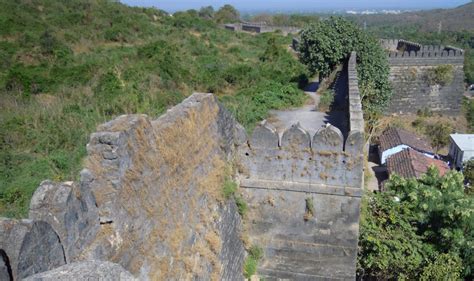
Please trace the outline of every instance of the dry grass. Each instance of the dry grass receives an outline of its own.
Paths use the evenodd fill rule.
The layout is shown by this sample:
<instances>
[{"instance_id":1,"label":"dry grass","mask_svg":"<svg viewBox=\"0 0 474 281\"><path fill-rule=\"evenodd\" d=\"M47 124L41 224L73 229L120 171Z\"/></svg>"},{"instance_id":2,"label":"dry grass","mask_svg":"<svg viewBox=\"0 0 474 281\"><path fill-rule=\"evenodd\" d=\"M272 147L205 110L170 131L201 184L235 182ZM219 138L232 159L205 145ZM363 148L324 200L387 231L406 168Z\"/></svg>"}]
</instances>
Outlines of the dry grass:
<instances>
[{"instance_id":1,"label":"dry grass","mask_svg":"<svg viewBox=\"0 0 474 281\"><path fill-rule=\"evenodd\" d=\"M118 149L131 157L131 164L125 171L105 169L101 154L94 153L88 157L87 166L97 177L93 191L100 208L113 202L114 206L119 206L129 214L130 218L143 217L147 218L145 224L151 224L151 228L142 225L144 219L128 221L133 225L121 225L121 221L110 224L122 233L120 243L115 242L112 260L117 261L126 254L132 257L128 270L135 274L139 273L144 261L150 269L149 276L151 280L189 280L206 272L207 264L212 265L211 280L219 280L222 268L218 258L222 245L215 223L216 217L216 206L223 202L222 186L226 175L226 167L223 156L219 154L219 147L215 123L218 110L216 105L202 102L200 108L188 108L185 115L177 118L171 122L160 122L152 123L144 116L138 117L132 125L130 119L124 118L104 129L108 131L121 131L123 136L127 138L126 147ZM111 233L109 229L103 229L99 234L97 244L110 240ZM110 175L115 172L121 175L120 186L114 188L110 181ZM189 244L192 234L196 235L194 245ZM158 245L165 249L165 253L156 251ZM142 234L143 228L148 228L150 233ZM204 198L205 205L197 204Z\"/></svg>"}]
</instances>

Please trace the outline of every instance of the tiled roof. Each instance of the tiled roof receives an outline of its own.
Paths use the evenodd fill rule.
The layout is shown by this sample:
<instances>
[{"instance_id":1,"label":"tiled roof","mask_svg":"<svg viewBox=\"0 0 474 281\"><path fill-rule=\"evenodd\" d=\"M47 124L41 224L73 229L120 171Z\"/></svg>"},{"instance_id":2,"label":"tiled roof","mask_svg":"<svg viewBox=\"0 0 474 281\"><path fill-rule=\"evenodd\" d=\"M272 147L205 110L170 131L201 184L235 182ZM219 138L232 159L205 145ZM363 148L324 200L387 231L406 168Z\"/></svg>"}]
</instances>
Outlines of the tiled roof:
<instances>
[{"instance_id":1,"label":"tiled roof","mask_svg":"<svg viewBox=\"0 0 474 281\"><path fill-rule=\"evenodd\" d=\"M386 130L383 133L379 138L380 142L380 146L381 152L397 146L404 144L416 150L431 153L433 153L433 149L427 141L413 133L407 131L399 128L390 127Z\"/></svg>"},{"instance_id":2,"label":"tiled roof","mask_svg":"<svg viewBox=\"0 0 474 281\"><path fill-rule=\"evenodd\" d=\"M400 152L393 155L387 160L387 165L388 173L391 174L395 173L405 178L418 178L423 174L427 172L428 168L433 165L439 169L440 175L443 175L449 171L449 167L448 164L440 160L434 159L412 149L405 149Z\"/></svg>"}]
</instances>

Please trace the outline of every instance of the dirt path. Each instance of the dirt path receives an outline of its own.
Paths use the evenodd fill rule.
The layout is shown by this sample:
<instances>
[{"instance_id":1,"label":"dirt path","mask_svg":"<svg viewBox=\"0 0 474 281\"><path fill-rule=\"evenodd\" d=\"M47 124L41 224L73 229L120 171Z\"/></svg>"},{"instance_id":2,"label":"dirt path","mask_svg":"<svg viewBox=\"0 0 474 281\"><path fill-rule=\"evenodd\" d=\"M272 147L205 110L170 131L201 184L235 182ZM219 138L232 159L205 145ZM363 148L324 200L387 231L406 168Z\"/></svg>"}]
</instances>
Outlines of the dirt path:
<instances>
[{"instance_id":1,"label":"dirt path","mask_svg":"<svg viewBox=\"0 0 474 281\"><path fill-rule=\"evenodd\" d=\"M270 116L267 120L267 122L276 128L281 133L286 129L299 122L301 126L312 135L313 135L322 127L329 123L339 128L345 137L347 136L347 111L345 107L347 92L347 72L345 68L338 74L338 77L332 86L335 92L335 96L334 109L329 112L320 112L317 108L321 96L317 92L320 83L315 79L306 87L305 92L310 98L308 103L299 108L284 110L274 110L270 111Z\"/></svg>"},{"instance_id":2,"label":"dirt path","mask_svg":"<svg viewBox=\"0 0 474 281\"><path fill-rule=\"evenodd\" d=\"M299 122L301 126L305 129L312 135L320 128L325 125L326 113L317 111L316 108L319 103L319 95L314 92L305 92L310 98L308 103L302 107L294 109L284 110L274 110L270 111L270 116L267 121L272 125L280 132L286 129Z\"/></svg>"}]
</instances>

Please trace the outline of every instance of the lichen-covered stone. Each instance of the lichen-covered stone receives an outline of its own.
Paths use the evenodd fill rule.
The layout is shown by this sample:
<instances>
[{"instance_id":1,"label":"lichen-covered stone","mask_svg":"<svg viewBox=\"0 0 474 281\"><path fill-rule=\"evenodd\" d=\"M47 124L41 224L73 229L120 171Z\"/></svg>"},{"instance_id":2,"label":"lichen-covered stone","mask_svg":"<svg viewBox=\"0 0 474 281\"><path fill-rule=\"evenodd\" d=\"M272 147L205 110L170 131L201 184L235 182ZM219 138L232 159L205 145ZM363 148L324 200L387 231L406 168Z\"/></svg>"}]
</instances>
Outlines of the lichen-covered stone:
<instances>
[{"instance_id":1,"label":"lichen-covered stone","mask_svg":"<svg viewBox=\"0 0 474 281\"><path fill-rule=\"evenodd\" d=\"M11 277L15 280L20 280L31 275L58 267L66 263L64 252L61 242L57 234L49 224L41 221L23 220L0 219L0 251L3 251L2 259L4 264L3 268L7 268L7 259L11 270Z\"/></svg>"},{"instance_id":2,"label":"lichen-covered stone","mask_svg":"<svg viewBox=\"0 0 474 281\"><path fill-rule=\"evenodd\" d=\"M118 281L136 281L136 279L127 271L121 266L117 264L105 261L85 261L81 262L77 262L65 265L52 270L33 275L23 280L26 281L59 281L82 280Z\"/></svg>"},{"instance_id":3,"label":"lichen-covered stone","mask_svg":"<svg viewBox=\"0 0 474 281\"><path fill-rule=\"evenodd\" d=\"M88 156L79 182L58 184L45 181L36 192L31 203L30 217L50 222L60 235L65 245L68 261L105 260L116 262L140 280L217 280L241 280L244 249L239 234L240 217L235 207L229 206L223 197L222 187L228 167L226 163L232 160L236 147L246 142L243 130L212 94L195 94L154 121L146 115L123 115L98 127L98 132L92 134L87 148Z\"/></svg>"},{"instance_id":4,"label":"lichen-covered stone","mask_svg":"<svg viewBox=\"0 0 474 281\"><path fill-rule=\"evenodd\" d=\"M56 183L49 181L43 181L35 192L30 203L30 207L29 218L35 220L48 222L56 232L63 244L67 261L71 262L82 258L83 246L89 244L94 239L99 227L99 222L95 200L88 187L91 177L90 173L86 170L81 172L81 184L76 184L72 182Z\"/></svg>"}]
</instances>

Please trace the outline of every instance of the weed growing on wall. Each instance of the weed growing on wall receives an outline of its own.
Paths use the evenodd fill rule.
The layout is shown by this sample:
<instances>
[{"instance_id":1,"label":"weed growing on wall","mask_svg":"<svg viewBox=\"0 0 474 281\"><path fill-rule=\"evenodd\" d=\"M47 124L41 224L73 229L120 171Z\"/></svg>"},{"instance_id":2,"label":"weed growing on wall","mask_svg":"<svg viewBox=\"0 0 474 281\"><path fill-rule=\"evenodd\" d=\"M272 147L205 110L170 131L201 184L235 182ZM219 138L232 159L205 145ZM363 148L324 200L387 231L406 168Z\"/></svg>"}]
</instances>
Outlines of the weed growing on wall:
<instances>
[{"instance_id":1,"label":"weed growing on wall","mask_svg":"<svg viewBox=\"0 0 474 281\"><path fill-rule=\"evenodd\" d=\"M431 85L438 85L445 86L451 84L454 78L454 69L453 65L439 65L439 66L432 68L427 71L427 75L426 78L430 86Z\"/></svg>"},{"instance_id":2,"label":"weed growing on wall","mask_svg":"<svg viewBox=\"0 0 474 281\"><path fill-rule=\"evenodd\" d=\"M330 110L330 108L333 102L334 102L334 98L335 94L333 90L329 89L327 90L325 90L321 95L320 100L318 105L318 109L321 111L326 111Z\"/></svg>"},{"instance_id":3,"label":"weed growing on wall","mask_svg":"<svg viewBox=\"0 0 474 281\"><path fill-rule=\"evenodd\" d=\"M244 266L244 277L249 279L254 275L255 275L257 269L258 263L263 257L263 249L260 247L256 245L252 245L252 246L248 251L248 255L245 261Z\"/></svg>"}]
</instances>

